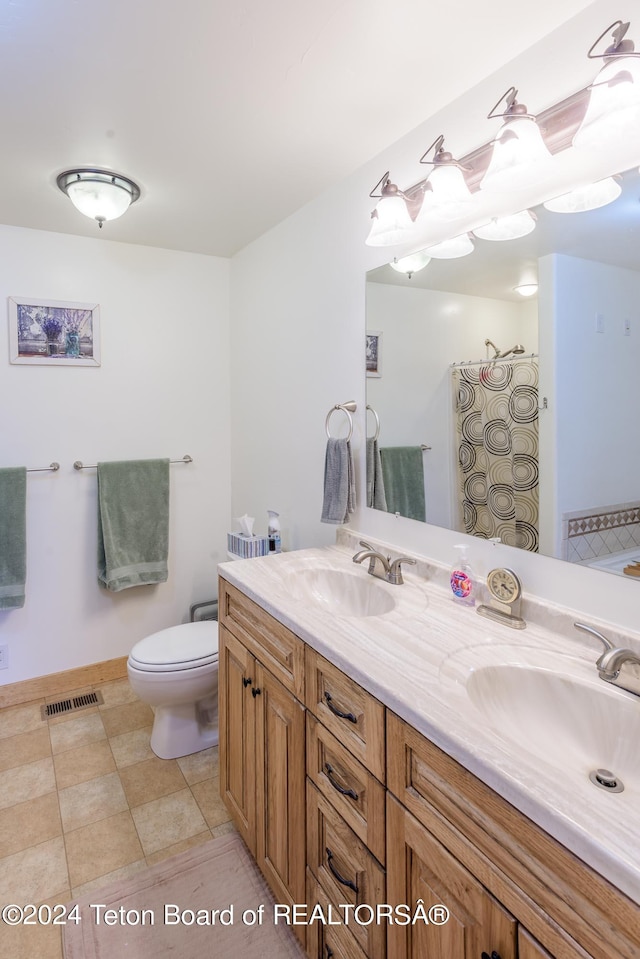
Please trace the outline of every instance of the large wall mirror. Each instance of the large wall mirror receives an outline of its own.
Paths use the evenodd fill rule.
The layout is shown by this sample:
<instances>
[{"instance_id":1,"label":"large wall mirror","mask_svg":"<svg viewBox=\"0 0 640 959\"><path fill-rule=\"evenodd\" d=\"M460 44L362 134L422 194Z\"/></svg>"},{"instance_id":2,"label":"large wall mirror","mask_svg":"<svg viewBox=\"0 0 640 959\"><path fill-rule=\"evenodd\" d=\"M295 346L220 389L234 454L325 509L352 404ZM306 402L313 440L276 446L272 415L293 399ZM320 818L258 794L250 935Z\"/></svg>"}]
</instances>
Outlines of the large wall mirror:
<instances>
[{"instance_id":1,"label":"large wall mirror","mask_svg":"<svg viewBox=\"0 0 640 959\"><path fill-rule=\"evenodd\" d=\"M565 214L538 208L536 229L528 235L506 243L476 239L474 253L457 259L434 259L410 277L385 265L366 274L367 348L367 505L486 538L499 537L502 542L572 562L585 563L623 576L640 558L640 312L640 176L636 168L620 177L622 193L614 202L593 211ZM537 283L536 294L524 297L514 288Z\"/></svg>"}]
</instances>

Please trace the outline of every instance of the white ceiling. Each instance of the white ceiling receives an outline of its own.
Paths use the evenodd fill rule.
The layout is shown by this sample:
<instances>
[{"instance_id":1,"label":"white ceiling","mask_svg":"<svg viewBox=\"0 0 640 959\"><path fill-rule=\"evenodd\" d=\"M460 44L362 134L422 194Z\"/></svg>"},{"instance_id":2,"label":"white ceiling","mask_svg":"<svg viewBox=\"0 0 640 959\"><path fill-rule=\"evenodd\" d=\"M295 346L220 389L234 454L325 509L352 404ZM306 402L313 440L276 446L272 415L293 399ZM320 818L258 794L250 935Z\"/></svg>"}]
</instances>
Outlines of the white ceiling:
<instances>
[{"instance_id":1,"label":"white ceiling","mask_svg":"<svg viewBox=\"0 0 640 959\"><path fill-rule=\"evenodd\" d=\"M534 13L515 16L513 0L449 0L448 4L413 0L193 0L0 0L0 129L2 133L0 223L225 256L231 255L328 187L342 179L456 97L588 5L582 0L537 0ZM55 185L57 173L76 166L97 166L127 175L139 183L143 196L122 219L106 224L103 230L77 212Z\"/></svg>"}]
</instances>

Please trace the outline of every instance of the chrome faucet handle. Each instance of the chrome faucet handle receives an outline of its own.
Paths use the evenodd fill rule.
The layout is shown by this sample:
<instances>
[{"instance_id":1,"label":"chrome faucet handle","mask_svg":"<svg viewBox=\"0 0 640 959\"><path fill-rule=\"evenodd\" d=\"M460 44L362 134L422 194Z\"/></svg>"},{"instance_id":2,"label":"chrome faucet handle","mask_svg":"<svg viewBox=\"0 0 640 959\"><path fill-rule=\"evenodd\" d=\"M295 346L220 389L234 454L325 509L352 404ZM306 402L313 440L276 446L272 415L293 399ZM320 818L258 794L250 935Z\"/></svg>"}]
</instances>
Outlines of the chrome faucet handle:
<instances>
[{"instance_id":1,"label":"chrome faucet handle","mask_svg":"<svg viewBox=\"0 0 640 959\"><path fill-rule=\"evenodd\" d=\"M399 585L403 584L403 579L402 575L401 564L404 563L412 565L416 565L416 560L412 558L403 556L396 559L391 563L387 579L389 583Z\"/></svg>"},{"instance_id":2,"label":"chrome faucet handle","mask_svg":"<svg viewBox=\"0 0 640 959\"><path fill-rule=\"evenodd\" d=\"M596 638L601 641L604 646L603 656L607 652L615 648L614 644L601 633L592 627L586 624L578 622L574 622L574 627L577 629L594 636Z\"/></svg>"}]
</instances>

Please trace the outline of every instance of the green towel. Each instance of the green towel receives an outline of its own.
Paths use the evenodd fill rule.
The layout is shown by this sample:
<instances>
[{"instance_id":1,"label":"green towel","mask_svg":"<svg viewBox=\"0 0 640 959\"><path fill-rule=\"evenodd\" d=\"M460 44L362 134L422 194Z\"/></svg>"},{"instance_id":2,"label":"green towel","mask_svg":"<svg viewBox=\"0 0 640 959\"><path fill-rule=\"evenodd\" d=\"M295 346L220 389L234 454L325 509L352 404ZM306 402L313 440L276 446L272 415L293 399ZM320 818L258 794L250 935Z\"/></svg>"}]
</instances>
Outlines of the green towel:
<instances>
[{"instance_id":1,"label":"green towel","mask_svg":"<svg viewBox=\"0 0 640 959\"><path fill-rule=\"evenodd\" d=\"M418 447L385 447L380 449L385 496L388 512L397 513L404 517L425 521L425 504L423 454L422 449Z\"/></svg>"},{"instance_id":2,"label":"green towel","mask_svg":"<svg viewBox=\"0 0 640 959\"><path fill-rule=\"evenodd\" d=\"M0 469L0 609L20 608L24 606L25 598L26 566L26 467Z\"/></svg>"},{"instance_id":3,"label":"green towel","mask_svg":"<svg viewBox=\"0 0 640 959\"><path fill-rule=\"evenodd\" d=\"M130 587L165 582L168 577L167 565L169 517L169 459L98 463L98 581L110 590L119 591Z\"/></svg>"}]
</instances>

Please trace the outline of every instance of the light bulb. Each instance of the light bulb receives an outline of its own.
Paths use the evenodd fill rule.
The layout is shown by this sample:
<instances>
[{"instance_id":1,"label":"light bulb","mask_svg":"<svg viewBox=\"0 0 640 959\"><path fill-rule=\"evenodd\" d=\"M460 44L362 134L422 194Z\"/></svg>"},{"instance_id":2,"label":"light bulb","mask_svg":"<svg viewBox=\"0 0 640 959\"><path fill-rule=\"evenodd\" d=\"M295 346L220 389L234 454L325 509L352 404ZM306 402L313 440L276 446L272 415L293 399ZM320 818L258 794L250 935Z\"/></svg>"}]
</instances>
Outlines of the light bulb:
<instances>
[{"instance_id":1,"label":"light bulb","mask_svg":"<svg viewBox=\"0 0 640 959\"><path fill-rule=\"evenodd\" d=\"M535 120L526 116L514 116L506 121L494 141L492 153L488 168L480 184L480 189L492 192L507 192L531 186L546 176L551 166L552 158L543 140L538 126Z\"/></svg>"},{"instance_id":2,"label":"light bulb","mask_svg":"<svg viewBox=\"0 0 640 959\"><path fill-rule=\"evenodd\" d=\"M419 271L428 265L431 258L425 252L421 251L401 258L393 260L389 265L395 270L406 274L410 277L414 273Z\"/></svg>"},{"instance_id":3,"label":"light bulb","mask_svg":"<svg viewBox=\"0 0 640 959\"><path fill-rule=\"evenodd\" d=\"M391 246L405 242L413 227L413 223L409 215L405 200L401 196L395 195L381 197L372 216L372 225L365 244L372 246Z\"/></svg>"},{"instance_id":4,"label":"light bulb","mask_svg":"<svg viewBox=\"0 0 640 959\"><path fill-rule=\"evenodd\" d=\"M456 237L448 239L440 243L426 249L425 253L431 257L443 259L462 257L473 252L474 246L472 241L468 234L463 234Z\"/></svg>"},{"instance_id":5,"label":"light bulb","mask_svg":"<svg viewBox=\"0 0 640 959\"><path fill-rule=\"evenodd\" d=\"M518 213L495 218L488 223L477 228L472 231L476 237L487 240L496 241L512 240L529 234L535 229L536 221L529 209Z\"/></svg>"},{"instance_id":6,"label":"light bulb","mask_svg":"<svg viewBox=\"0 0 640 959\"><path fill-rule=\"evenodd\" d=\"M600 181L577 188L568 193L544 202L543 206L551 212L566 213L572 213L583 212L599 208L612 202L620 196L622 189L619 183L614 178L610 177Z\"/></svg>"},{"instance_id":7,"label":"light bulb","mask_svg":"<svg viewBox=\"0 0 640 959\"><path fill-rule=\"evenodd\" d=\"M530 297L536 294L538 290L538 283L529 283L527 284L522 284L514 288L515 292L524 297Z\"/></svg>"},{"instance_id":8,"label":"light bulb","mask_svg":"<svg viewBox=\"0 0 640 959\"><path fill-rule=\"evenodd\" d=\"M624 139L625 143L631 138L640 140L640 57L622 56L609 59L601 69L592 85L589 102L584 118L573 140L573 144L577 149L588 148L606 149L609 139L618 140Z\"/></svg>"}]
</instances>

